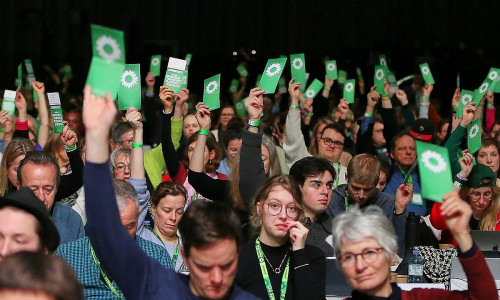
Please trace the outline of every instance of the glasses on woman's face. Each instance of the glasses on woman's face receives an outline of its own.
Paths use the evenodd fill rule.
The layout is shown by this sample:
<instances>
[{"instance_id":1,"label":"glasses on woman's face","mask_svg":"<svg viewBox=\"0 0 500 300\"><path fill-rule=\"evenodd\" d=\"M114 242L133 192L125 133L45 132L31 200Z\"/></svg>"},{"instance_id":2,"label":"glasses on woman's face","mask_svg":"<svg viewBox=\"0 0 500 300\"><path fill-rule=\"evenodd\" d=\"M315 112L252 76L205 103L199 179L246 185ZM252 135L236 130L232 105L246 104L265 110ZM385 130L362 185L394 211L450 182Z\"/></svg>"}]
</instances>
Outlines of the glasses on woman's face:
<instances>
[{"instance_id":1,"label":"glasses on woman's face","mask_svg":"<svg viewBox=\"0 0 500 300\"><path fill-rule=\"evenodd\" d=\"M339 141L336 141L332 140L329 138L321 138L321 139L324 143L327 146L331 146L333 144L334 147L337 148L343 148L344 145L345 144Z\"/></svg>"},{"instance_id":2,"label":"glasses on woman's face","mask_svg":"<svg viewBox=\"0 0 500 300\"><path fill-rule=\"evenodd\" d=\"M364 249L361 253L353 254L355 253L345 253L340 256L342 266L347 267L351 267L355 265L358 256L361 256L364 262L369 264L375 262L378 257L380 251L385 249L381 248L368 248Z\"/></svg>"},{"instance_id":3,"label":"glasses on woman's face","mask_svg":"<svg viewBox=\"0 0 500 300\"><path fill-rule=\"evenodd\" d=\"M473 191L469 196L470 200L476 202L480 200L481 198L482 197L484 201L489 201L493 198L493 194L491 191L487 191L483 193L477 191Z\"/></svg>"},{"instance_id":4,"label":"glasses on woman's face","mask_svg":"<svg viewBox=\"0 0 500 300\"><path fill-rule=\"evenodd\" d=\"M273 216L279 215L284 207L279 203L277 202L268 202L270 203L265 203L268 207L268 209L269 213ZM286 215L291 218L297 218L300 209L296 206L293 204L289 204L291 205L286 206Z\"/></svg>"},{"instance_id":5,"label":"glasses on woman's face","mask_svg":"<svg viewBox=\"0 0 500 300\"><path fill-rule=\"evenodd\" d=\"M122 163L118 163L117 165L116 163L115 169L116 171L121 173L125 171L126 168L130 170L129 165Z\"/></svg>"}]
</instances>

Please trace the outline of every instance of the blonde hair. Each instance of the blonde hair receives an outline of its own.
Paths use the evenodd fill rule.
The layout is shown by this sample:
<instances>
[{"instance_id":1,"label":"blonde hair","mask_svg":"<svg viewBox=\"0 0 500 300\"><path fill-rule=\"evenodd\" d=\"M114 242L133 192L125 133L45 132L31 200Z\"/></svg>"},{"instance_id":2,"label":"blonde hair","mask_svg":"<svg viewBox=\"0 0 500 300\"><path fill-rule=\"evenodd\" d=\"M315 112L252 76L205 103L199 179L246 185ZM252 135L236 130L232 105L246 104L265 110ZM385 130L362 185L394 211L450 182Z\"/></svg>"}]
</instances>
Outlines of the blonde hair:
<instances>
[{"instance_id":1,"label":"blonde hair","mask_svg":"<svg viewBox=\"0 0 500 300\"><path fill-rule=\"evenodd\" d=\"M489 204L484 210L481 215L479 226L479 230L486 231L495 231L496 224L499 211L500 192L500 188L496 186L491 186L493 194ZM467 187L461 187L460 194L461 198L465 200L470 204L469 196L475 188Z\"/></svg>"},{"instance_id":2,"label":"blonde hair","mask_svg":"<svg viewBox=\"0 0 500 300\"><path fill-rule=\"evenodd\" d=\"M10 182L8 178L8 170L16 158L21 155L25 155L27 152L36 150L32 142L27 139L23 138L15 138L8 144L4 152L3 157L0 166L0 196L3 196L14 190L16 188Z\"/></svg>"}]
</instances>

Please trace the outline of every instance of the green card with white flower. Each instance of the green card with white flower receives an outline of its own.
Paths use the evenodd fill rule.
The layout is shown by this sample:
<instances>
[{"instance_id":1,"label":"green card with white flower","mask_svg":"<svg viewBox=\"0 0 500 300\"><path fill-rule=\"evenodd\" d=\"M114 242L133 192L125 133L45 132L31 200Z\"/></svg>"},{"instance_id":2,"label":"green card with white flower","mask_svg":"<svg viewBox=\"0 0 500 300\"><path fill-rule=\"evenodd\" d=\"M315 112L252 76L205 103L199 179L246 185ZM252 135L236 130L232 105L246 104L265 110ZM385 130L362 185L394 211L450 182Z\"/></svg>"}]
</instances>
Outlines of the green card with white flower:
<instances>
[{"instance_id":1,"label":"green card with white flower","mask_svg":"<svg viewBox=\"0 0 500 300\"><path fill-rule=\"evenodd\" d=\"M387 75L386 72L386 67L385 67L381 65L377 65L375 66L374 79L374 85L376 85L376 89L375 90L381 95L385 94L384 93L384 86L385 84L384 79L385 81Z\"/></svg>"},{"instance_id":2,"label":"green card with white flower","mask_svg":"<svg viewBox=\"0 0 500 300\"><path fill-rule=\"evenodd\" d=\"M134 107L140 110L141 106L141 93L140 76L141 78L140 69L140 64L126 64L123 72L121 76L121 84L118 90L118 110L126 110L130 107Z\"/></svg>"},{"instance_id":3,"label":"green card with white flower","mask_svg":"<svg viewBox=\"0 0 500 300\"><path fill-rule=\"evenodd\" d=\"M108 90L112 99L116 99L122 73L125 67L125 64L118 62L109 62L98 56L94 56L92 59L87 78L86 85L90 85L92 88L92 94L102 97L104 97Z\"/></svg>"},{"instance_id":4,"label":"green card with white flower","mask_svg":"<svg viewBox=\"0 0 500 300\"><path fill-rule=\"evenodd\" d=\"M274 59L269 59L262 75L257 86L265 90L265 94L270 94L275 93L275 91L284 68L287 60L287 58L278 58Z\"/></svg>"},{"instance_id":5,"label":"green card with white flower","mask_svg":"<svg viewBox=\"0 0 500 300\"><path fill-rule=\"evenodd\" d=\"M323 87L324 85L320 80L316 79L314 79L312 83L309 86L304 93L304 97L307 99L314 99Z\"/></svg>"},{"instance_id":6,"label":"green card with white flower","mask_svg":"<svg viewBox=\"0 0 500 300\"><path fill-rule=\"evenodd\" d=\"M150 72L152 72L155 76L159 76L160 75L161 63L161 55L153 55L151 56L150 65Z\"/></svg>"},{"instance_id":7,"label":"green card with white flower","mask_svg":"<svg viewBox=\"0 0 500 300\"><path fill-rule=\"evenodd\" d=\"M91 29L92 45L93 56L97 56L100 57L108 62L118 62L125 63L125 56L124 35L123 31L110 28L98 25L91 25Z\"/></svg>"},{"instance_id":8,"label":"green card with white flower","mask_svg":"<svg viewBox=\"0 0 500 300\"><path fill-rule=\"evenodd\" d=\"M1 110L4 111L8 111L6 112L10 115L14 115L16 107L15 106L16 91L9 90L5 90L4 92L2 105Z\"/></svg>"},{"instance_id":9,"label":"green card with white flower","mask_svg":"<svg viewBox=\"0 0 500 300\"><path fill-rule=\"evenodd\" d=\"M437 202L442 202L443 195L452 191L452 176L447 148L424 142L416 141L416 145L422 192L422 197Z\"/></svg>"},{"instance_id":10,"label":"green card with white flower","mask_svg":"<svg viewBox=\"0 0 500 300\"><path fill-rule=\"evenodd\" d=\"M380 56L379 54L379 65L380 65L384 67L388 70L388 66L386 56L385 54L381 54Z\"/></svg>"},{"instance_id":11,"label":"green card with white flower","mask_svg":"<svg viewBox=\"0 0 500 300\"><path fill-rule=\"evenodd\" d=\"M476 92L474 96L473 101L476 102L476 107L478 106L480 101L489 89L493 82L488 76L479 87L476 91Z\"/></svg>"},{"instance_id":12,"label":"green card with white flower","mask_svg":"<svg viewBox=\"0 0 500 300\"><path fill-rule=\"evenodd\" d=\"M165 76L163 85L168 87L168 88L173 90L174 94L178 94L182 88L183 78L185 74L187 64L186 60L178 59L170 56ZM187 77L186 79L186 85L187 83Z\"/></svg>"},{"instance_id":13,"label":"green card with white flower","mask_svg":"<svg viewBox=\"0 0 500 300\"><path fill-rule=\"evenodd\" d=\"M207 105L208 106L210 111L216 109L220 108L220 80L221 76L222 75L218 74L214 76L204 80L204 85L203 104Z\"/></svg>"},{"instance_id":14,"label":"green card with white flower","mask_svg":"<svg viewBox=\"0 0 500 300\"><path fill-rule=\"evenodd\" d=\"M467 104L468 103L472 101L475 93L474 91L465 90L461 90L459 101L459 104L456 113L456 118L462 118L463 116L463 109Z\"/></svg>"},{"instance_id":15,"label":"green card with white flower","mask_svg":"<svg viewBox=\"0 0 500 300\"><path fill-rule=\"evenodd\" d=\"M238 65L236 69L237 69L238 74L242 77L248 77L249 74L247 69L244 64L239 64L241 65Z\"/></svg>"},{"instance_id":16,"label":"green card with white flower","mask_svg":"<svg viewBox=\"0 0 500 300\"><path fill-rule=\"evenodd\" d=\"M337 80L338 78L338 73L336 60L325 61L325 66L327 78L333 80Z\"/></svg>"},{"instance_id":17,"label":"green card with white flower","mask_svg":"<svg viewBox=\"0 0 500 300\"><path fill-rule=\"evenodd\" d=\"M343 89L343 98L345 98L347 102L351 104L354 103L355 84L355 79L348 79L350 80L346 80Z\"/></svg>"},{"instance_id":18,"label":"green card with white flower","mask_svg":"<svg viewBox=\"0 0 500 300\"><path fill-rule=\"evenodd\" d=\"M420 66L421 73L426 85L429 84L435 84L435 82L432 74L428 64L426 63L421 63Z\"/></svg>"},{"instance_id":19,"label":"green card with white flower","mask_svg":"<svg viewBox=\"0 0 500 300\"><path fill-rule=\"evenodd\" d=\"M249 97L242 99L242 100L235 103L236 113L239 116L245 116L246 114L246 109L244 104L246 100Z\"/></svg>"},{"instance_id":20,"label":"green card with white flower","mask_svg":"<svg viewBox=\"0 0 500 300\"><path fill-rule=\"evenodd\" d=\"M50 107L51 114L53 123L53 132L56 133L62 133L64 128L63 120L63 116L59 94L58 92L53 92L55 93L47 93L48 102Z\"/></svg>"},{"instance_id":21,"label":"green card with white flower","mask_svg":"<svg viewBox=\"0 0 500 300\"><path fill-rule=\"evenodd\" d=\"M239 80L237 79L232 79L231 82L229 89L230 94L231 93L233 93L237 92L239 85Z\"/></svg>"},{"instance_id":22,"label":"green card with white flower","mask_svg":"<svg viewBox=\"0 0 500 300\"><path fill-rule=\"evenodd\" d=\"M469 124L469 125L467 129L467 141L468 145L469 153L473 154L479 150L482 146L481 137L481 118L478 118Z\"/></svg>"},{"instance_id":23,"label":"green card with white flower","mask_svg":"<svg viewBox=\"0 0 500 300\"><path fill-rule=\"evenodd\" d=\"M305 56L302 52L301 54L294 54L290 55L291 76L295 79L294 83L299 83L300 85L300 90L302 91L305 89L307 81L306 77L305 60Z\"/></svg>"},{"instance_id":24,"label":"green card with white flower","mask_svg":"<svg viewBox=\"0 0 500 300\"><path fill-rule=\"evenodd\" d=\"M491 68L488 73L488 78L494 83L490 86L489 90L494 92L496 93L500 93L500 69L498 68Z\"/></svg>"},{"instance_id":25,"label":"green card with white flower","mask_svg":"<svg viewBox=\"0 0 500 300\"><path fill-rule=\"evenodd\" d=\"M347 79L347 72L344 70L339 70L338 73L338 83L339 87L343 87L343 86L345 83Z\"/></svg>"}]
</instances>

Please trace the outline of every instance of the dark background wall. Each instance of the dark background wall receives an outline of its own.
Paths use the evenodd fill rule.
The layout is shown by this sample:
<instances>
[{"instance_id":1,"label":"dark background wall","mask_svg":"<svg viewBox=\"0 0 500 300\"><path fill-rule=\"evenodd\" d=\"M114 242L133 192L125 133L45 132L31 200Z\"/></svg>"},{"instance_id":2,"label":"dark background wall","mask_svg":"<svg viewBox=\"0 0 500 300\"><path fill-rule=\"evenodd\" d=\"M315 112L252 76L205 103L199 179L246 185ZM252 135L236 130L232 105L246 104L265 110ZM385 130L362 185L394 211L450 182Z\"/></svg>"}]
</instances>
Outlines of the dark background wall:
<instances>
[{"instance_id":1,"label":"dark background wall","mask_svg":"<svg viewBox=\"0 0 500 300\"><path fill-rule=\"evenodd\" d=\"M324 72L322 60L327 56L334 60L354 78L354 68L359 65L363 70L367 84L371 84L373 70L378 54L387 54L390 68L396 72L396 77L400 78L417 70L419 62L428 61L437 83L435 92L451 99L457 76L460 71L462 88L473 89L480 85L491 66L500 67L499 50L498 17L500 10L500 1L436 0L406 1L317 0L303 1L265 0L212 0L177 0L165 1L111 0L107 1L87 0L78 1L56 0L1 0L2 25L0 31L0 89L13 88L17 65L25 58L32 58L38 79L47 75L42 65L46 64L56 69L69 62L72 66L75 76L73 88L81 92L91 58L90 37L90 24L94 23L125 30L127 63L142 63L142 76L146 75L150 55L160 53L164 55L163 64L164 69L169 56L184 57L187 52L194 54L190 72L190 89L200 89L204 78L221 72L225 83L237 75L234 68L243 57L241 53L246 50L250 56L249 67L253 74L261 73L266 59L301 52L306 54L306 66L312 77L323 78ZM251 50L256 50L256 55L251 55ZM231 54L237 50L237 57Z\"/></svg>"}]
</instances>

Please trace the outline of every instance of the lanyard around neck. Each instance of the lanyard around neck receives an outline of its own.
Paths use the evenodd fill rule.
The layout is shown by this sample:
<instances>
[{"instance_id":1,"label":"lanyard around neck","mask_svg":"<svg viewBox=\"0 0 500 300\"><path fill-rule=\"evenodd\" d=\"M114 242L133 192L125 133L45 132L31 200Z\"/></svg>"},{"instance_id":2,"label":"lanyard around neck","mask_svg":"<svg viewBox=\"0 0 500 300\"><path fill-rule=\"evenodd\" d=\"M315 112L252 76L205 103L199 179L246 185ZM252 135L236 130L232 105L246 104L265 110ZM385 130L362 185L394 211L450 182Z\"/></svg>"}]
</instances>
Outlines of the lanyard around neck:
<instances>
[{"instance_id":1,"label":"lanyard around neck","mask_svg":"<svg viewBox=\"0 0 500 300\"><path fill-rule=\"evenodd\" d=\"M172 257L172 263L175 270L176 264L178 257L180 246L179 238L178 237L178 241ZM164 246L165 250L166 248L165 244L163 241L160 237L155 230L154 228L152 231L155 236L161 241Z\"/></svg>"},{"instance_id":2,"label":"lanyard around neck","mask_svg":"<svg viewBox=\"0 0 500 300\"><path fill-rule=\"evenodd\" d=\"M124 298L123 294L116 289L113 285L111 281L100 266L100 263L90 242L89 240L90 251L95 264L98 268L106 284L113 294L119 299L124 299Z\"/></svg>"},{"instance_id":3,"label":"lanyard around neck","mask_svg":"<svg viewBox=\"0 0 500 300\"><path fill-rule=\"evenodd\" d=\"M337 177L336 175L337 179L336 177L335 187L333 188L337 188L339 184L340 173L341 167L340 162L336 163L338 164L337 167Z\"/></svg>"},{"instance_id":4,"label":"lanyard around neck","mask_svg":"<svg viewBox=\"0 0 500 300\"><path fill-rule=\"evenodd\" d=\"M265 265L264 255L260 243L259 239L257 237L255 244L256 251L264 281L268 295L270 300L275 300L275 296L273 290L267 270L266 263ZM289 270L290 256L287 260L286 267L285 267L282 279L280 291L280 300L284 300L285 298L287 287Z\"/></svg>"}]
</instances>

